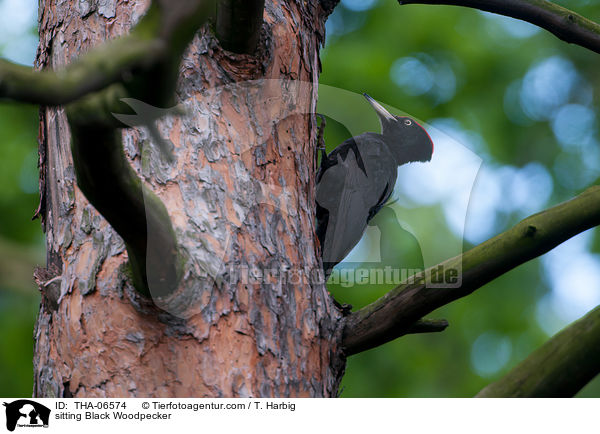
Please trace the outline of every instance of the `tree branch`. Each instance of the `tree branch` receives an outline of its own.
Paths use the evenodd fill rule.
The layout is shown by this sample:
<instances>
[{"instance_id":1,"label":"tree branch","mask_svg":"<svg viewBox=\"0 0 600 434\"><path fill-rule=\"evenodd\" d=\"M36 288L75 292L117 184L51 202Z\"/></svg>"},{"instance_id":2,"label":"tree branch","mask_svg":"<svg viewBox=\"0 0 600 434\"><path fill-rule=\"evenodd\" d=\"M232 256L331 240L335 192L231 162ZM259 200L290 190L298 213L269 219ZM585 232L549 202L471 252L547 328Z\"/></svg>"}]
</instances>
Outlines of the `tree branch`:
<instances>
[{"instance_id":1,"label":"tree branch","mask_svg":"<svg viewBox=\"0 0 600 434\"><path fill-rule=\"evenodd\" d=\"M99 91L115 83L123 83L133 97L141 99L150 96L154 97L154 101L145 101L149 103L167 105L175 88L178 68L183 52L198 29L214 12L215 0L173 0L169 2L159 0L153 2L145 15L130 34L102 44L64 68L57 71L35 71L28 67L15 64L0 58L0 99L8 99L20 102L52 106L69 104L91 93ZM157 80L165 78L165 74L174 79L163 83Z\"/></svg>"},{"instance_id":2,"label":"tree branch","mask_svg":"<svg viewBox=\"0 0 600 434\"><path fill-rule=\"evenodd\" d=\"M553 337L502 378L486 387L478 393L476 397L572 397L600 372L600 305Z\"/></svg>"},{"instance_id":3,"label":"tree branch","mask_svg":"<svg viewBox=\"0 0 600 434\"><path fill-rule=\"evenodd\" d=\"M403 335L413 323L439 307L465 296L501 275L523 263L543 254L575 235L600 224L600 186L593 186L575 198L569 201L527 218L509 230L477 246L465 253L426 270L417 277L414 282L402 284L373 303L349 315L345 319L342 343L346 355L354 354L377 346ZM438 272L441 266L443 270L455 270L462 279L462 285L457 288L435 288L431 286L432 275Z\"/></svg>"},{"instance_id":4,"label":"tree branch","mask_svg":"<svg viewBox=\"0 0 600 434\"><path fill-rule=\"evenodd\" d=\"M529 22L547 30L565 42L579 45L600 54L600 25L557 4L544 0L399 0L399 5L414 4L449 5L470 7L515 18Z\"/></svg>"},{"instance_id":5,"label":"tree branch","mask_svg":"<svg viewBox=\"0 0 600 434\"><path fill-rule=\"evenodd\" d=\"M257 47L263 22L264 0L217 0L217 7L216 35L222 47L229 51L242 54L254 54Z\"/></svg>"}]
</instances>

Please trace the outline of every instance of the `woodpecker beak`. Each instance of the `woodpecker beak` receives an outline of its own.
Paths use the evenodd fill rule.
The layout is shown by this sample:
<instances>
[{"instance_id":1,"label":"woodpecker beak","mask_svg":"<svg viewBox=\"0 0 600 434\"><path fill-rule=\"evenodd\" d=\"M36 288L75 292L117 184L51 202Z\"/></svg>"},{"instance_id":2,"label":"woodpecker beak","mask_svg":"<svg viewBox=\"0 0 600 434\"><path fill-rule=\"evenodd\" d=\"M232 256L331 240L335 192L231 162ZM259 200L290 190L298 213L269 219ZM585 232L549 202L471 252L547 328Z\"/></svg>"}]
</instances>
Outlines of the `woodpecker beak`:
<instances>
[{"instance_id":1,"label":"woodpecker beak","mask_svg":"<svg viewBox=\"0 0 600 434\"><path fill-rule=\"evenodd\" d=\"M375 110L382 121L385 120L392 121L396 121L395 117L391 114L380 104L367 94L363 92L363 95Z\"/></svg>"}]
</instances>

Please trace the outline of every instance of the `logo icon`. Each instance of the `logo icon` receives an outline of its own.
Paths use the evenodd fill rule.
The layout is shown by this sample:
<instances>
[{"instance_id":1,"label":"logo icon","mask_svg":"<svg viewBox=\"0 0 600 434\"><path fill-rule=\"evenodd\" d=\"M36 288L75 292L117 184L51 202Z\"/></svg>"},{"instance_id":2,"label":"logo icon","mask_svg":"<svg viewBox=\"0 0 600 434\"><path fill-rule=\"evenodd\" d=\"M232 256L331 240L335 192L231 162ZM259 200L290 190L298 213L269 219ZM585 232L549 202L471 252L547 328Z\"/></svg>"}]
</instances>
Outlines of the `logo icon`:
<instances>
[{"instance_id":1,"label":"logo icon","mask_svg":"<svg viewBox=\"0 0 600 434\"><path fill-rule=\"evenodd\" d=\"M51 410L43 405L33 401L24 399L2 404L6 407L6 426L9 431L14 431L16 427L28 427L32 428L39 427L48 427Z\"/></svg>"}]
</instances>

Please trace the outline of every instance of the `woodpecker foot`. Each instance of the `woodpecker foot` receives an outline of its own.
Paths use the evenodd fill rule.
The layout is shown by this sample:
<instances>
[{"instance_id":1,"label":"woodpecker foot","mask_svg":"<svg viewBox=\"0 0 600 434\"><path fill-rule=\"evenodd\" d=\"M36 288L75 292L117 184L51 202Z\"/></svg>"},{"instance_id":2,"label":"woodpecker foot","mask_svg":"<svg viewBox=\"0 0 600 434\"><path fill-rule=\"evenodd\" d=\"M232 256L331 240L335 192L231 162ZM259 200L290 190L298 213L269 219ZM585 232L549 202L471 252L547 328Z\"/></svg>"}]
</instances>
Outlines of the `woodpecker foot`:
<instances>
[{"instance_id":1,"label":"woodpecker foot","mask_svg":"<svg viewBox=\"0 0 600 434\"><path fill-rule=\"evenodd\" d=\"M353 306L349 304L343 303L345 304L340 304L330 293L330 297L332 298L334 304L341 312L343 316L348 316L352 311Z\"/></svg>"}]
</instances>

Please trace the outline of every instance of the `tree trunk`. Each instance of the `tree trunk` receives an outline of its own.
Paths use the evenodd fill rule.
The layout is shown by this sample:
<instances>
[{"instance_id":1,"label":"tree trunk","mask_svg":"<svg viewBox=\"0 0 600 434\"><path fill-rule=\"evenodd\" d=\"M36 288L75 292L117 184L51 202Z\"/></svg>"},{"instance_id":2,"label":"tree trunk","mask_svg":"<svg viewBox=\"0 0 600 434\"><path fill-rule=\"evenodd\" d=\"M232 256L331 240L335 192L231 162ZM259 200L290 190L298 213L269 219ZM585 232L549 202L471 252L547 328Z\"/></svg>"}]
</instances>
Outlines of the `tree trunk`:
<instances>
[{"instance_id":1,"label":"tree trunk","mask_svg":"<svg viewBox=\"0 0 600 434\"><path fill-rule=\"evenodd\" d=\"M193 265L184 271L179 299L157 306L134 291L127 273L127 252L121 239L91 205L76 186L67 119L63 109L42 108L40 130L40 212L47 237L47 268L35 272L43 297L35 333L34 396L123 397L335 396L345 363L339 351L339 314L320 279L315 279L319 258L314 234L315 112L319 67L318 50L323 40L325 14L318 2L266 1L260 47L256 56L235 55L221 49L207 26L195 37L181 64L177 98L186 110L184 115L167 117L158 122L160 134L174 144L175 163L162 160L145 128L123 130L124 149L138 175L165 203L180 243ZM58 68L104 40L126 33L145 11L149 1L40 0L40 45L37 62L39 68Z\"/></svg>"}]
</instances>

